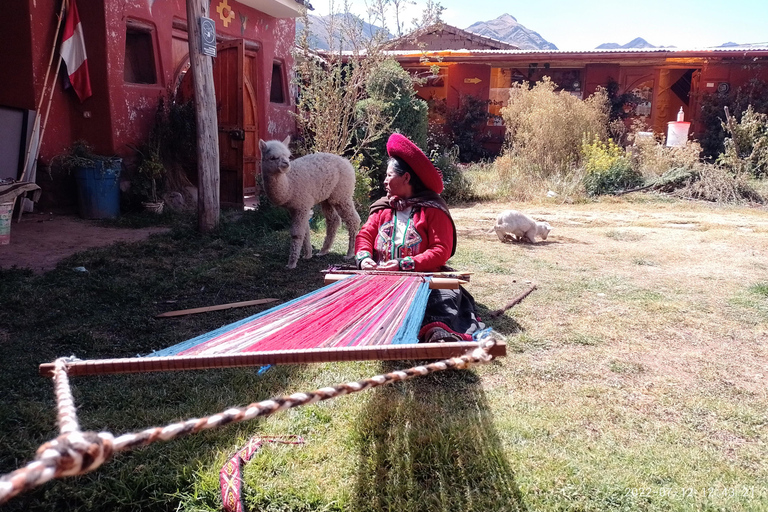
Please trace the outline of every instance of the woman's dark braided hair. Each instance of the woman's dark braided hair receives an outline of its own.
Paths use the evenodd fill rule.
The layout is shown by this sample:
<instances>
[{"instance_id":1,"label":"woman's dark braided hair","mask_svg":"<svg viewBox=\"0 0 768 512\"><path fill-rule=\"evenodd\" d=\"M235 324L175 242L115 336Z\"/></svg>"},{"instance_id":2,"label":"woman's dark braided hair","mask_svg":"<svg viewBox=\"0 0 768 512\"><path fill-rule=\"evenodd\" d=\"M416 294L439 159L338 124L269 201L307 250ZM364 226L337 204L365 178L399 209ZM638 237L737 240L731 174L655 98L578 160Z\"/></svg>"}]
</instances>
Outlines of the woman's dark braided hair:
<instances>
[{"instance_id":1,"label":"woman's dark braided hair","mask_svg":"<svg viewBox=\"0 0 768 512\"><path fill-rule=\"evenodd\" d=\"M428 189L417 174L416 174L409 164L399 157L390 157L388 161L388 167L391 167L397 176L402 176L407 172L410 176L410 180L409 182L415 195Z\"/></svg>"}]
</instances>

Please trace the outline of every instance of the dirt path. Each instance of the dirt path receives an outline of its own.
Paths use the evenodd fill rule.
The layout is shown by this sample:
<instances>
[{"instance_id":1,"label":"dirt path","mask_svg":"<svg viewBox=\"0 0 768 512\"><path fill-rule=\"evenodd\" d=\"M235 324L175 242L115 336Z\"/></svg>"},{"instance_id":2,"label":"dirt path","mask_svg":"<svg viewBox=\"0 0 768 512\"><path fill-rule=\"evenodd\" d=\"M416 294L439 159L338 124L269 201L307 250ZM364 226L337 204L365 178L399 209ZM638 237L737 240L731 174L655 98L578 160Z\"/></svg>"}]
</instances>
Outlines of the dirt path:
<instances>
[{"instance_id":1,"label":"dirt path","mask_svg":"<svg viewBox=\"0 0 768 512\"><path fill-rule=\"evenodd\" d=\"M106 246L116 242L132 242L145 239L151 234L166 231L167 228L150 228L134 229L103 227L97 221L81 219L75 216L40 214L24 214L20 223L14 218L11 230L11 244L0 245L0 268L28 268L39 274L54 269L59 261L71 255L89 248Z\"/></svg>"}]
</instances>

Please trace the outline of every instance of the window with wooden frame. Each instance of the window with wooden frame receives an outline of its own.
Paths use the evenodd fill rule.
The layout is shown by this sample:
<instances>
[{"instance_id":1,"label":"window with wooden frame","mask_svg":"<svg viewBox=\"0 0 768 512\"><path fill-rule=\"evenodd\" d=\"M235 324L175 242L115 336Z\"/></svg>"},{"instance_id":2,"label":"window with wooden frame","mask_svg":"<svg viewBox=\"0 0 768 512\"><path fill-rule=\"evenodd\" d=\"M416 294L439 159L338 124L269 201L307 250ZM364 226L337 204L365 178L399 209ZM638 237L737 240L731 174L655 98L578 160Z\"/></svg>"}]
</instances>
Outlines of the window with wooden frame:
<instances>
[{"instance_id":1,"label":"window with wooden frame","mask_svg":"<svg viewBox=\"0 0 768 512\"><path fill-rule=\"evenodd\" d=\"M157 84L157 79L153 36L154 32L152 25L134 22L129 22L126 27L126 35L124 67L124 82L135 84Z\"/></svg>"},{"instance_id":2,"label":"window with wooden frame","mask_svg":"<svg viewBox=\"0 0 768 512\"><path fill-rule=\"evenodd\" d=\"M283 65L279 62L274 62L272 68L270 95L270 103L285 103L285 98L283 72Z\"/></svg>"}]
</instances>

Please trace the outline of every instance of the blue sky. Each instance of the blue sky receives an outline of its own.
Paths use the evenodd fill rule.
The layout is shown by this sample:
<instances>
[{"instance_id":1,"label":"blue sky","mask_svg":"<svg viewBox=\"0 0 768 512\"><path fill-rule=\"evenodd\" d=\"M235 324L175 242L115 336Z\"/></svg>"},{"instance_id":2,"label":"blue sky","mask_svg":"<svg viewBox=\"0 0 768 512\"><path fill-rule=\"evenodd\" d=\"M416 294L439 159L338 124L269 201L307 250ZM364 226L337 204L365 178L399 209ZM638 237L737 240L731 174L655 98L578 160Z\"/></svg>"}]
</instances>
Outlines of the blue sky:
<instances>
[{"instance_id":1,"label":"blue sky","mask_svg":"<svg viewBox=\"0 0 768 512\"><path fill-rule=\"evenodd\" d=\"M488 21L506 13L515 17L522 25L537 32L544 38L564 50L587 50L608 42L624 44L640 36L655 46L674 46L681 48L716 46L727 42L746 43L768 43L768 0L646 0L630 3L613 0L595 0L587 2L544 0L524 2L512 2L497 0L443 0L439 2L445 9L442 19L447 23L464 29L476 21ZM329 13L328 0L312 0L316 16ZM351 0L353 12L361 14L366 10L364 0ZM419 14L426 2L419 0L418 6L409 10L408 21ZM337 11L341 4L336 2Z\"/></svg>"}]
</instances>

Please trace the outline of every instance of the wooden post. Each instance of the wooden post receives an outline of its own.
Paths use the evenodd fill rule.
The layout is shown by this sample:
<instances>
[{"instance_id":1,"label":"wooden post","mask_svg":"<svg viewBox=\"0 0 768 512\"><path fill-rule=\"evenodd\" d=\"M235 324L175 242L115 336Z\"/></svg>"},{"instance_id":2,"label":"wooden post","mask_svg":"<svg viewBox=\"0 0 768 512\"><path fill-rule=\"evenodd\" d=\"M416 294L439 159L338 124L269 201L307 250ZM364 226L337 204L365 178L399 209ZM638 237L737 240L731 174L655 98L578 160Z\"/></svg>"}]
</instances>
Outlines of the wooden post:
<instances>
[{"instance_id":1,"label":"wooden post","mask_svg":"<svg viewBox=\"0 0 768 512\"><path fill-rule=\"evenodd\" d=\"M200 50L200 34L199 17L209 17L209 0L186 0L189 56L194 87L197 131L198 193L198 229L202 232L209 232L218 226L220 212L218 132L216 104L211 57L203 55Z\"/></svg>"}]
</instances>

